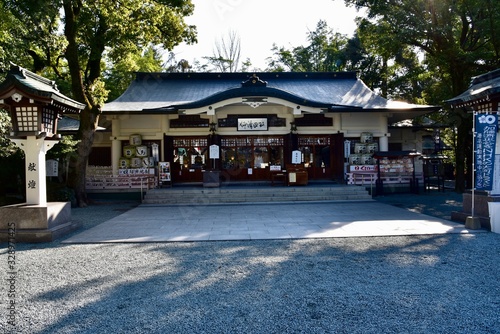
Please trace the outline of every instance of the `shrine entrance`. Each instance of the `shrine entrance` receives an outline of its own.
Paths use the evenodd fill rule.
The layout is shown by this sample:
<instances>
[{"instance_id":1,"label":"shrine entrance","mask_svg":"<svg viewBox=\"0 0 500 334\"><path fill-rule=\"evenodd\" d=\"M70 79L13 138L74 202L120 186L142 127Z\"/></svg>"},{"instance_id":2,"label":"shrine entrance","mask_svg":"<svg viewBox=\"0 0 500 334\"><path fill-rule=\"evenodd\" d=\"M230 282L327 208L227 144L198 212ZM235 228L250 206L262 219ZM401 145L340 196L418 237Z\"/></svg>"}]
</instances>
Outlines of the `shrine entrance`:
<instances>
[{"instance_id":1,"label":"shrine entrance","mask_svg":"<svg viewBox=\"0 0 500 334\"><path fill-rule=\"evenodd\" d=\"M221 170L229 175L232 180L251 181L270 180L270 170L280 170L285 168L285 138L282 136L235 136L233 137L223 137L220 142L221 156Z\"/></svg>"},{"instance_id":2,"label":"shrine entrance","mask_svg":"<svg viewBox=\"0 0 500 334\"><path fill-rule=\"evenodd\" d=\"M216 141L220 149L220 158L215 161L210 160L209 155L210 137L165 137L165 155L172 165L172 182L203 182L203 171L214 169L220 170L229 180L242 181L269 181L273 172L285 170L287 165L291 163L291 155L293 150L300 150L302 157L301 165L306 168L309 180L343 180L344 172L343 134L330 135L289 135L225 136L219 136Z\"/></svg>"}]
</instances>

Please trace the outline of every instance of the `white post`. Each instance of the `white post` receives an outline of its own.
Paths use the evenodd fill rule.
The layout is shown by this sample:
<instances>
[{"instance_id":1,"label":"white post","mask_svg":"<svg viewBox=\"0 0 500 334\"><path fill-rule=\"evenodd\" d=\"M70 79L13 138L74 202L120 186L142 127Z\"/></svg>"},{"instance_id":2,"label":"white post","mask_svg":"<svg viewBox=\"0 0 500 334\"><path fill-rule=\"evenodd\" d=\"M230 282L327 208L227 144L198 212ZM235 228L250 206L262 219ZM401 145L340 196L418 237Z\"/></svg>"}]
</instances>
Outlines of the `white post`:
<instances>
[{"instance_id":1,"label":"white post","mask_svg":"<svg viewBox=\"0 0 500 334\"><path fill-rule=\"evenodd\" d=\"M110 139L112 144L111 151L112 166L113 176L119 176L119 161L122 156L122 147L121 142L119 138L121 134L121 122L119 118L112 118L112 135Z\"/></svg>"},{"instance_id":2,"label":"white post","mask_svg":"<svg viewBox=\"0 0 500 334\"><path fill-rule=\"evenodd\" d=\"M45 155L47 151L51 149L59 141L55 140L46 141L42 138L38 138L35 136L29 136L25 139L12 139L13 142L21 149L25 152L26 189L26 204L31 205L47 206L46 175Z\"/></svg>"},{"instance_id":3,"label":"white post","mask_svg":"<svg viewBox=\"0 0 500 334\"><path fill-rule=\"evenodd\" d=\"M388 119L385 115L380 117L381 121L380 128L383 134L383 136L379 137L379 151L383 152L387 152L389 149L389 136L390 136L388 128Z\"/></svg>"},{"instance_id":4,"label":"white post","mask_svg":"<svg viewBox=\"0 0 500 334\"><path fill-rule=\"evenodd\" d=\"M472 146L473 144L472 157L472 182L471 205L471 216L466 217L465 226L467 229L471 229L473 230L481 228L481 224L479 218L474 216L475 214L475 171L476 173L475 167L476 149L475 151L476 133L476 125L475 123L476 113L474 110L472 114L473 118L473 126L472 130L473 134L473 141Z\"/></svg>"}]
</instances>

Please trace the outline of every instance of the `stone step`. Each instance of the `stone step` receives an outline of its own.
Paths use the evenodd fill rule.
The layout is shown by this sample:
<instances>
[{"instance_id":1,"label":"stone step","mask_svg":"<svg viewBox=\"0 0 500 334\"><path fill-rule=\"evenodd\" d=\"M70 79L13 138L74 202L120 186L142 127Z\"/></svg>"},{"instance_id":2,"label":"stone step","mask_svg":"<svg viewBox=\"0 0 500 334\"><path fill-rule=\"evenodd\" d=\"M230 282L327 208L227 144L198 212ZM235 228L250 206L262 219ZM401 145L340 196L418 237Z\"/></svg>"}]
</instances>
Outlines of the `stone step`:
<instances>
[{"instance_id":1,"label":"stone step","mask_svg":"<svg viewBox=\"0 0 500 334\"><path fill-rule=\"evenodd\" d=\"M371 197L365 188L356 186L314 186L312 187L236 187L214 188L177 188L157 189L149 190L146 194L143 200L143 204L159 205L164 204L191 204L193 205L225 203L254 203L308 201L356 201L371 200Z\"/></svg>"}]
</instances>

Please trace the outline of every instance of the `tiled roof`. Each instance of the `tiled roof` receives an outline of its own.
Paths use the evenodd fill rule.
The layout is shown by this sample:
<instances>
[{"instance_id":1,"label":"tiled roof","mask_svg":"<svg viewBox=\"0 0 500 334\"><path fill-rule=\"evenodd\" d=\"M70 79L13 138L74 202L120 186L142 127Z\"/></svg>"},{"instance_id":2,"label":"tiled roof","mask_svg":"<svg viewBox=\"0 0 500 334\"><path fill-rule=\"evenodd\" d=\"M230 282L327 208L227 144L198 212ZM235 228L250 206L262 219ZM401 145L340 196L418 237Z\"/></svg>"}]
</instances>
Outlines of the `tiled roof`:
<instances>
[{"instance_id":1,"label":"tiled roof","mask_svg":"<svg viewBox=\"0 0 500 334\"><path fill-rule=\"evenodd\" d=\"M500 93L500 69L498 69L472 78L471 84L467 90L461 94L445 102L448 104L457 106L471 101L483 99L483 98L487 99L493 95Z\"/></svg>"},{"instance_id":2,"label":"tiled roof","mask_svg":"<svg viewBox=\"0 0 500 334\"><path fill-rule=\"evenodd\" d=\"M63 110L77 112L80 110L84 109L85 105L71 99L60 92L54 82L38 75L17 65L11 63L11 67L5 80L0 85L0 93L6 93L10 88L14 87L33 95L45 99L50 99L55 104Z\"/></svg>"},{"instance_id":3,"label":"tiled roof","mask_svg":"<svg viewBox=\"0 0 500 334\"><path fill-rule=\"evenodd\" d=\"M70 118L72 117L63 116L58 120L57 125L57 132L59 133L63 132L70 133L75 133L79 130L80 122L78 119ZM99 126L98 126L96 130L98 131L102 131L106 130L106 128Z\"/></svg>"},{"instance_id":4,"label":"tiled roof","mask_svg":"<svg viewBox=\"0 0 500 334\"><path fill-rule=\"evenodd\" d=\"M232 98L241 97L271 97L280 98L307 107L324 109L326 111L376 111L407 112L411 110L421 112L428 112L439 109L439 107L417 105L387 100L379 96L372 91L359 79L354 72L277 72L244 73L145 73L141 72L136 74L136 78L125 92L116 100L106 104L103 108L103 113L120 113L124 112L143 113L176 113L180 110L199 108Z\"/></svg>"}]
</instances>

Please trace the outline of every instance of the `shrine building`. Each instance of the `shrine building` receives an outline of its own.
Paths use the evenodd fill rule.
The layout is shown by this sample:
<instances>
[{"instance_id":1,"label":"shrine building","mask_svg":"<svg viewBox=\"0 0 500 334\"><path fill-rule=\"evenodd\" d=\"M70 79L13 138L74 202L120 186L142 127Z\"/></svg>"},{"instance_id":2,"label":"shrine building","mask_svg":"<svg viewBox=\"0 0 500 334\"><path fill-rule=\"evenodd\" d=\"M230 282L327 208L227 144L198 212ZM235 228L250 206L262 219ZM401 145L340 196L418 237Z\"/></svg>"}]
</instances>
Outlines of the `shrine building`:
<instances>
[{"instance_id":1,"label":"shrine building","mask_svg":"<svg viewBox=\"0 0 500 334\"><path fill-rule=\"evenodd\" d=\"M388 100L378 95L364 84L354 72L321 72L316 73L264 72L256 73L136 73L136 78L119 98L104 105L102 125L110 131L97 134L89 161L89 177L103 172L113 176L149 173L156 174L158 162L168 163L169 180L174 183L202 182L204 171L218 169L227 181L263 181L271 179L273 172L284 171L293 162L300 165L307 173L308 180L328 180L345 182L346 174L356 171L373 171L376 165L373 160L373 152L400 151L421 152L423 147L422 134L415 131L403 132L390 126L399 122L439 110L438 106L419 105ZM210 147L217 147L216 160L210 156Z\"/></svg>"}]
</instances>

